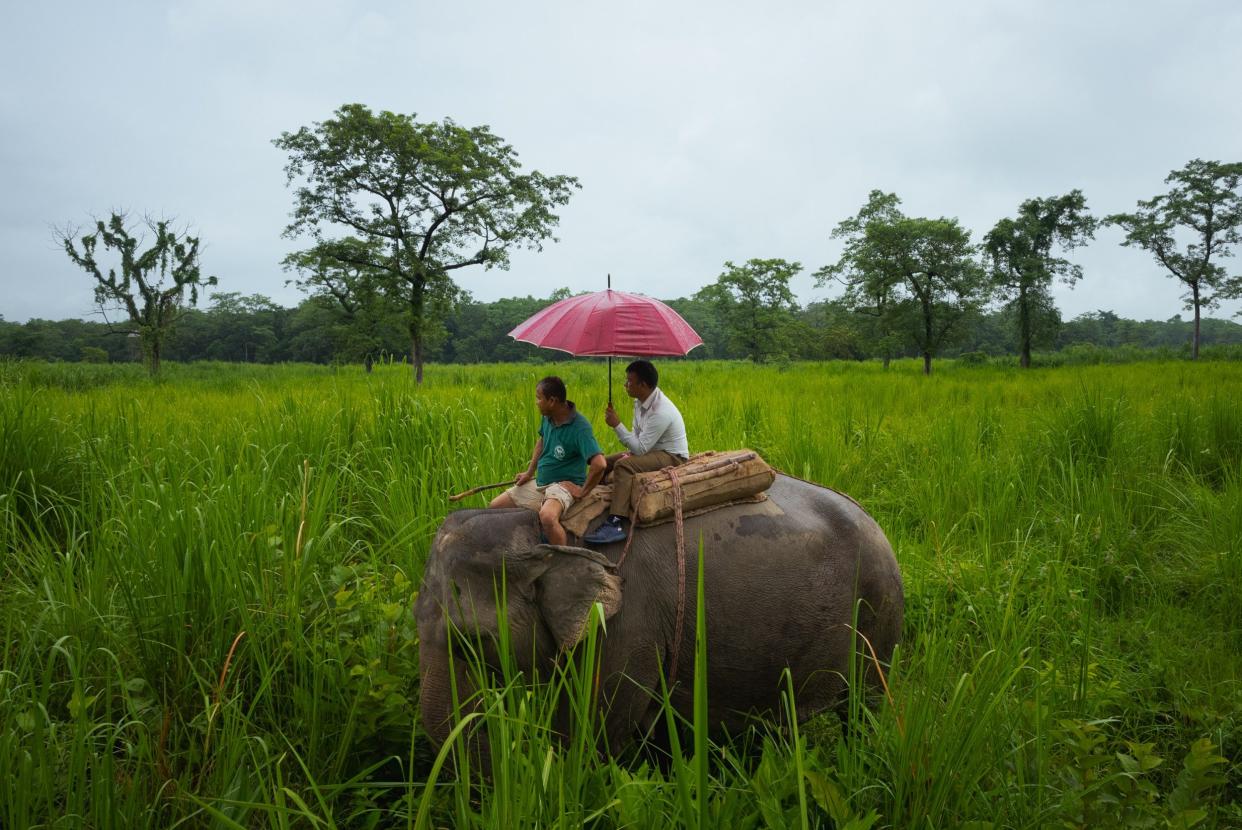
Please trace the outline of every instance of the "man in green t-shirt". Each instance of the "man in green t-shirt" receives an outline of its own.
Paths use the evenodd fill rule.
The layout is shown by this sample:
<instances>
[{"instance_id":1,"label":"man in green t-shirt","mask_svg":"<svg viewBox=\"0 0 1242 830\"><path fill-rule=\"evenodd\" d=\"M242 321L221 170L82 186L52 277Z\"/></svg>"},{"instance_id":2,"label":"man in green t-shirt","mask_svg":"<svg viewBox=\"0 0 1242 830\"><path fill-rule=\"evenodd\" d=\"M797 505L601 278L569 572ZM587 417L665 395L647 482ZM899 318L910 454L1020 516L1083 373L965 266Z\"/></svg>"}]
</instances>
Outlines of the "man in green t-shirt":
<instances>
[{"instance_id":1,"label":"man in green t-shirt","mask_svg":"<svg viewBox=\"0 0 1242 830\"><path fill-rule=\"evenodd\" d=\"M536 404L542 417L537 441L528 467L516 476L512 487L491 501L489 508L521 507L538 512L544 536L550 544L567 544L567 535L560 522L561 515L578 499L590 492L601 479L606 468L606 460L595 438L590 423L567 398L566 384L558 377L548 376L536 384Z\"/></svg>"}]
</instances>

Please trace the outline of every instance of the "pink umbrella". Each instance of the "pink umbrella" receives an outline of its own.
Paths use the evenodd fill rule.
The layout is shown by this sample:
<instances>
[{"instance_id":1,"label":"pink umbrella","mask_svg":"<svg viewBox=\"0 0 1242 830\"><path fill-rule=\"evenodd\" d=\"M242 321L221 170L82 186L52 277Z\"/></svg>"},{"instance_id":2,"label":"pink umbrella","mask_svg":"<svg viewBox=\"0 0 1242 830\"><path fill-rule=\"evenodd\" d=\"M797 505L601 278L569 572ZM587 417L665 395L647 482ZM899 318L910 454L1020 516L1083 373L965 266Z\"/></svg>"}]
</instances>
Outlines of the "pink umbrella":
<instances>
[{"instance_id":1,"label":"pink umbrella","mask_svg":"<svg viewBox=\"0 0 1242 830\"><path fill-rule=\"evenodd\" d=\"M563 351L576 356L609 356L609 400L611 404L611 356L682 356L704 342L676 311L659 301L645 296L609 290L567 298L543 309L508 333L514 339L541 347Z\"/></svg>"}]
</instances>

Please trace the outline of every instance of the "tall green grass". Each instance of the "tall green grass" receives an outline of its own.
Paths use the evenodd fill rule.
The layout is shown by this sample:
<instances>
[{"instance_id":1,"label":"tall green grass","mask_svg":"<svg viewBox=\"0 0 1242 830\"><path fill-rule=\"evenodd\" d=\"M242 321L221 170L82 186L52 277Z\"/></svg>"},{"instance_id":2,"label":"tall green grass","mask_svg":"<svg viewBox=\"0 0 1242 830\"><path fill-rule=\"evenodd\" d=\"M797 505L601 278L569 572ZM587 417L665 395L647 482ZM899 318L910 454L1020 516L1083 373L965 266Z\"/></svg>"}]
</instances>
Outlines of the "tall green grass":
<instances>
[{"instance_id":1,"label":"tall green grass","mask_svg":"<svg viewBox=\"0 0 1242 830\"><path fill-rule=\"evenodd\" d=\"M726 740L669 713L665 736L680 752L595 752L596 720L583 695L594 638L560 678L536 687L512 671L491 672L471 722L504 748L481 771L458 749L456 763L444 763L416 722L417 636L409 610L447 494L510 476L528 460L536 425L533 382L558 371L607 448L615 444L599 415L607 398L602 365L432 367L420 389L399 366L364 373L316 367L169 366L157 382L119 367L0 364L0 628L0 826L13 827L558 826L1226 826L1242 825L1242 616L1242 365L1154 363L1038 370L945 365L925 379L914 363L766 366L664 362L661 383L686 416L693 449L755 446L779 469L828 484L859 499L888 533L902 566L908 599L904 642L887 678L892 698L868 701L855 683L843 723L831 714L794 728L797 702L787 695L784 716ZM574 740L557 740L550 724L564 696L575 702ZM715 647L706 631L695 660L711 660Z\"/></svg>"}]
</instances>

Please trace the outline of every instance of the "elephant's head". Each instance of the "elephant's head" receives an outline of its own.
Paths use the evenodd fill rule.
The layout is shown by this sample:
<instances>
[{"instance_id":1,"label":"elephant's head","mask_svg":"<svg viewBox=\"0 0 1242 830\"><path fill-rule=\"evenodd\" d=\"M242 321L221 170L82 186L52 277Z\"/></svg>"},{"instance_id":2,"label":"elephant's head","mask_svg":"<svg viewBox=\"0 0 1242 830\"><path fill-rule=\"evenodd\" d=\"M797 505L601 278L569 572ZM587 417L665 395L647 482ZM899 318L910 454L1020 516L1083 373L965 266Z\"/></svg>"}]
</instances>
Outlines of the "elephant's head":
<instances>
[{"instance_id":1,"label":"elephant's head","mask_svg":"<svg viewBox=\"0 0 1242 830\"><path fill-rule=\"evenodd\" d=\"M593 604L600 601L607 619L621 607L621 582L615 567L603 556L587 549L538 544L536 523L530 511L471 511L450 513L433 543L415 608L420 636L421 714L426 729L440 743L448 736L453 705L449 674L450 637L467 638L477 644L484 660L494 666L500 626L505 625L514 662L524 673L537 673L578 642L585 630ZM459 654L455 651L453 663L459 699L468 698L472 688Z\"/></svg>"}]
</instances>

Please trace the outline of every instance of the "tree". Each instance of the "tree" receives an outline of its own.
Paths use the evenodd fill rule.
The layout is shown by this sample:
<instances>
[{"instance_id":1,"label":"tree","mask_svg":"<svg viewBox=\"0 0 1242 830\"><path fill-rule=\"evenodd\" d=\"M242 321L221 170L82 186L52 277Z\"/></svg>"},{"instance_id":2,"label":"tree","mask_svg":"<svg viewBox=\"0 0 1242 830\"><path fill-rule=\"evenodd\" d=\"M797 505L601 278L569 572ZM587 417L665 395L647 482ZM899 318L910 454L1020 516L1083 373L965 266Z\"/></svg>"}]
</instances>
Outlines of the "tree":
<instances>
[{"instance_id":1,"label":"tree","mask_svg":"<svg viewBox=\"0 0 1242 830\"><path fill-rule=\"evenodd\" d=\"M113 212L107 223L97 219L94 232L83 235L75 242L76 230L67 228L56 235L70 259L95 279L95 301L106 317L109 303L120 303L127 313L129 327L121 331L138 334L151 376L158 375L163 346L184 309L188 289L190 306L196 305L199 286L217 285L217 277L202 277L199 260L199 239L171 227L170 220L144 220L145 228L154 235L153 245L139 253L143 239L134 237L127 225L125 213ZM95 255L101 242L104 251L114 251L120 258L120 274L114 266L104 274Z\"/></svg>"},{"instance_id":2,"label":"tree","mask_svg":"<svg viewBox=\"0 0 1242 830\"><path fill-rule=\"evenodd\" d=\"M900 198L874 189L857 216L841 221L831 236L847 240L839 262L816 271L817 287L834 278L846 285L845 299L858 311L878 317L889 331L905 331L923 356L925 374L931 374L932 358L955 336L962 334L962 323L975 314L987 298L987 287L968 232L954 219L907 218L899 209Z\"/></svg>"},{"instance_id":3,"label":"tree","mask_svg":"<svg viewBox=\"0 0 1242 830\"><path fill-rule=\"evenodd\" d=\"M559 220L553 209L566 203L579 181L571 176L521 172L515 151L485 126L464 128L447 119L439 123L420 123L410 116L385 111L375 114L362 104L348 104L337 110L333 119L281 135L273 143L291 156L286 169L289 184L302 178L286 237L311 236L320 255L333 258L341 265L367 269L380 293L403 306L415 379L422 382L424 342L437 310L451 307L457 296L451 272L473 265L508 268L510 251L521 248L540 250ZM338 229L356 237L356 244L330 239L327 235Z\"/></svg>"},{"instance_id":4,"label":"tree","mask_svg":"<svg viewBox=\"0 0 1242 830\"><path fill-rule=\"evenodd\" d=\"M722 318L717 304L712 300L704 297L701 291L692 296L667 300L666 304L677 312L699 335L703 341L703 345L694 349L686 355L685 359L692 360L725 359L731 356L728 328Z\"/></svg>"},{"instance_id":5,"label":"tree","mask_svg":"<svg viewBox=\"0 0 1242 830\"><path fill-rule=\"evenodd\" d=\"M1082 276L1082 267L1052 254L1056 246L1068 251L1092 239L1098 222L1086 212L1086 201L1081 191L1076 189L1063 196L1026 200L1020 205L1017 217L1001 219L984 238L984 250L991 266L990 278L993 286L1007 303L1016 321L1021 367L1030 368L1032 341L1044 334L1054 334L1060 319L1050 293L1053 280L1059 278L1072 287Z\"/></svg>"},{"instance_id":6,"label":"tree","mask_svg":"<svg viewBox=\"0 0 1242 830\"><path fill-rule=\"evenodd\" d=\"M283 349L290 360L329 363L339 352L340 331L348 325L343 319L344 313L335 302L321 295L314 295L302 301L291 315L288 328L288 340Z\"/></svg>"},{"instance_id":7,"label":"tree","mask_svg":"<svg viewBox=\"0 0 1242 830\"><path fill-rule=\"evenodd\" d=\"M758 364L768 357L787 353L786 333L797 307L789 285L790 279L803 269L801 264L780 259L751 259L740 267L728 260L716 282L702 289L696 297L713 302L724 322L731 341L742 353Z\"/></svg>"},{"instance_id":8,"label":"tree","mask_svg":"<svg viewBox=\"0 0 1242 830\"><path fill-rule=\"evenodd\" d=\"M509 332L525 320L550 304L571 296L567 288L555 290L549 299L537 299L533 297L503 298L489 303L465 302L458 305L446 324L448 332L445 349L445 359L457 363L470 363L540 359L540 350L531 344L517 341L508 336Z\"/></svg>"},{"instance_id":9,"label":"tree","mask_svg":"<svg viewBox=\"0 0 1242 830\"><path fill-rule=\"evenodd\" d=\"M218 292L211 295L211 304L208 314L214 324L215 335L207 346L206 356L212 359L247 362L268 362L278 340L277 321L283 310L264 295L257 294L244 296L237 292Z\"/></svg>"},{"instance_id":10,"label":"tree","mask_svg":"<svg viewBox=\"0 0 1242 830\"><path fill-rule=\"evenodd\" d=\"M1195 159L1166 176L1165 183L1173 185L1168 192L1139 203L1136 213L1109 215L1104 222L1122 228L1126 234L1123 245L1146 249L1178 280L1186 286L1185 307L1194 311L1193 360L1199 356L1201 309L1214 309L1221 300L1242 295L1242 277L1228 277L1224 268L1212 260L1232 256L1231 247L1242 240L1242 195L1238 192L1242 177L1242 163L1225 164ZM1179 230L1191 237L1184 249L1179 249L1175 236Z\"/></svg>"},{"instance_id":11,"label":"tree","mask_svg":"<svg viewBox=\"0 0 1242 830\"><path fill-rule=\"evenodd\" d=\"M395 321L402 319L406 304L386 291L386 274L369 263L383 256L382 244L376 242L347 237L336 241L322 243L310 249L288 255L283 262L286 270L295 270L300 276L294 281L300 289L335 304L343 314L340 325L335 327L336 352L339 357L362 360L369 371L373 361L382 353L388 351L389 335ZM424 296L421 352L425 354L431 327L438 325L459 300L460 292L450 283L431 286Z\"/></svg>"},{"instance_id":12,"label":"tree","mask_svg":"<svg viewBox=\"0 0 1242 830\"><path fill-rule=\"evenodd\" d=\"M838 299L810 303L797 314L803 328L800 337L799 358L815 360L862 360L866 355L866 339L860 321L860 316Z\"/></svg>"}]
</instances>

